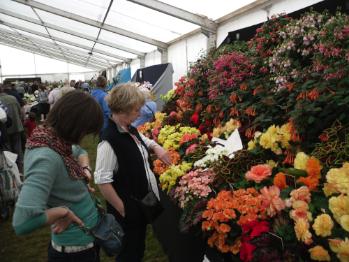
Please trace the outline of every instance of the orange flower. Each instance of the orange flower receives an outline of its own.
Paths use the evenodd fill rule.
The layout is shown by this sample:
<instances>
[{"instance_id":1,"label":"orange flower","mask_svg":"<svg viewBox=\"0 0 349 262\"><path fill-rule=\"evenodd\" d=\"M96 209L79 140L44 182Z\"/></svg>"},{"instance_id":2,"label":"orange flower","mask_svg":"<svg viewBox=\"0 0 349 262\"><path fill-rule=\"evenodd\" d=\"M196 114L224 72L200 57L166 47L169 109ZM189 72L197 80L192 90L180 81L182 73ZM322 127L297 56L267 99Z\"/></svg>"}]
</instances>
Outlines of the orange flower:
<instances>
[{"instance_id":1,"label":"orange flower","mask_svg":"<svg viewBox=\"0 0 349 262\"><path fill-rule=\"evenodd\" d=\"M198 136L197 134L184 134L181 139L179 143L181 145L192 140L196 139Z\"/></svg>"},{"instance_id":2,"label":"orange flower","mask_svg":"<svg viewBox=\"0 0 349 262\"><path fill-rule=\"evenodd\" d=\"M166 171L167 169L167 167L161 160L157 159L153 162L154 169L153 169L155 174L160 175Z\"/></svg>"},{"instance_id":3,"label":"orange flower","mask_svg":"<svg viewBox=\"0 0 349 262\"><path fill-rule=\"evenodd\" d=\"M319 93L317 89L315 88L313 89L309 92L307 93L307 97L309 100L313 100L313 101L317 99L319 97Z\"/></svg>"},{"instance_id":4,"label":"orange flower","mask_svg":"<svg viewBox=\"0 0 349 262\"><path fill-rule=\"evenodd\" d=\"M227 233L231 231L231 227L228 225L224 223L221 223L219 227L219 231L223 233Z\"/></svg>"},{"instance_id":5,"label":"orange flower","mask_svg":"<svg viewBox=\"0 0 349 262\"><path fill-rule=\"evenodd\" d=\"M263 90L262 86L260 86L256 87L253 91L253 96L257 95L257 94Z\"/></svg>"},{"instance_id":6,"label":"orange flower","mask_svg":"<svg viewBox=\"0 0 349 262\"><path fill-rule=\"evenodd\" d=\"M300 177L297 181L297 182L302 183L308 187L310 191L311 190L315 190L317 187L318 186L322 167L319 160L313 157L310 157L307 162L306 165L306 169L308 176L306 177Z\"/></svg>"},{"instance_id":7,"label":"orange flower","mask_svg":"<svg viewBox=\"0 0 349 262\"><path fill-rule=\"evenodd\" d=\"M273 181L273 184L278 187L278 188L282 190L283 189L288 187L286 181L286 177L284 173L280 172L276 174Z\"/></svg>"},{"instance_id":8,"label":"orange flower","mask_svg":"<svg viewBox=\"0 0 349 262\"><path fill-rule=\"evenodd\" d=\"M265 164L261 164L252 167L251 170L246 173L245 178L248 180L252 180L257 183L259 183L263 180L270 176L272 173L272 169L269 165Z\"/></svg>"},{"instance_id":9,"label":"orange flower","mask_svg":"<svg viewBox=\"0 0 349 262\"><path fill-rule=\"evenodd\" d=\"M236 93L232 93L229 98L230 101L234 104L238 102L239 101L241 101L237 94Z\"/></svg>"},{"instance_id":10,"label":"orange flower","mask_svg":"<svg viewBox=\"0 0 349 262\"><path fill-rule=\"evenodd\" d=\"M252 128L247 128L245 132L245 136L250 139L254 137L255 129L254 127L250 127Z\"/></svg>"},{"instance_id":11,"label":"orange flower","mask_svg":"<svg viewBox=\"0 0 349 262\"><path fill-rule=\"evenodd\" d=\"M247 90L248 87L246 83L242 83L240 86L240 90Z\"/></svg>"},{"instance_id":12,"label":"orange flower","mask_svg":"<svg viewBox=\"0 0 349 262\"><path fill-rule=\"evenodd\" d=\"M288 82L288 83L285 84L285 85L289 92L291 92L294 88L295 84L293 83Z\"/></svg>"},{"instance_id":13,"label":"orange flower","mask_svg":"<svg viewBox=\"0 0 349 262\"><path fill-rule=\"evenodd\" d=\"M234 107L232 107L230 111L230 116L239 116L239 111Z\"/></svg>"},{"instance_id":14,"label":"orange flower","mask_svg":"<svg viewBox=\"0 0 349 262\"><path fill-rule=\"evenodd\" d=\"M255 116L256 114L256 112L254 108L252 107L248 107L245 111L246 114L250 116Z\"/></svg>"},{"instance_id":15,"label":"orange flower","mask_svg":"<svg viewBox=\"0 0 349 262\"><path fill-rule=\"evenodd\" d=\"M308 187L310 191L311 190L312 191L316 189L319 183L319 179L314 177L308 176L306 177L300 177L297 181L298 183L302 183Z\"/></svg>"},{"instance_id":16,"label":"orange flower","mask_svg":"<svg viewBox=\"0 0 349 262\"><path fill-rule=\"evenodd\" d=\"M157 159L153 162L154 168L154 173L158 175L160 175L168 169L169 167L160 160L158 159ZM172 164L175 165L179 163L180 159L180 154L174 150L168 150L168 153L170 157L171 161Z\"/></svg>"},{"instance_id":17,"label":"orange flower","mask_svg":"<svg viewBox=\"0 0 349 262\"><path fill-rule=\"evenodd\" d=\"M301 100L306 98L307 97L306 92L302 92L297 96L296 100Z\"/></svg>"},{"instance_id":18,"label":"orange flower","mask_svg":"<svg viewBox=\"0 0 349 262\"><path fill-rule=\"evenodd\" d=\"M320 178L320 175L322 167L319 160L313 157L310 157L307 162L306 166L306 170L309 176L313 177Z\"/></svg>"},{"instance_id":19,"label":"orange flower","mask_svg":"<svg viewBox=\"0 0 349 262\"><path fill-rule=\"evenodd\" d=\"M286 155L286 157L283 162L285 164L293 165L295 157L293 152L289 151L290 150L287 150Z\"/></svg>"}]
</instances>

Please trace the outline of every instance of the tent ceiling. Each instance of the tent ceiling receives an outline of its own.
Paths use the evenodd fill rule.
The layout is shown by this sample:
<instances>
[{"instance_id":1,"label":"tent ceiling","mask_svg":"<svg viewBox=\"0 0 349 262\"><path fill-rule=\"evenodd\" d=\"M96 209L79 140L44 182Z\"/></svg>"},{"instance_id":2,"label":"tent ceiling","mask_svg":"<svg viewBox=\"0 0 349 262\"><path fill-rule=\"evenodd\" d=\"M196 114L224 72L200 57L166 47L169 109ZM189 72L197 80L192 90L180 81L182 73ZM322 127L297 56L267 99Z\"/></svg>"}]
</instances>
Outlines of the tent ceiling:
<instances>
[{"instance_id":1,"label":"tent ceiling","mask_svg":"<svg viewBox=\"0 0 349 262\"><path fill-rule=\"evenodd\" d=\"M186 34L199 29L215 33L218 25L214 20L252 2L261 0L236 0L232 1L220 0L202 0L198 1L182 0L164 0L160 1L154 0L71 0L67 1L57 0L0 0L0 43L67 62L95 69L101 69L139 57L144 57L145 53L158 49L162 50L167 48L170 43Z\"/></svg>"}]
</instances>

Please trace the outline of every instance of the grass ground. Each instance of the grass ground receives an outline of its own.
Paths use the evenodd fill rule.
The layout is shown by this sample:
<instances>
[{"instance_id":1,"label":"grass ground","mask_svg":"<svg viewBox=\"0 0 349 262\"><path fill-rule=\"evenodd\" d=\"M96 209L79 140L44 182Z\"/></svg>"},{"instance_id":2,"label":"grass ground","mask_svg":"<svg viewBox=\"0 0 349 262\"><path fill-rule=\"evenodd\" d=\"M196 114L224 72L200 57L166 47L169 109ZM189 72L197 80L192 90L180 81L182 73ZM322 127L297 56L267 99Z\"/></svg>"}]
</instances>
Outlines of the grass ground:
<instances>
[{"instance_id":1,"label":"grass ground","mask_svg":"<svg viewBox=\"0 0 349 262\"><path fill-rule=\"evenodd\" d=\"M29 235L18 237L15 235L11 225L11 218L7 221L3 222L0 221L0 261L5 262L39 262L47 260L47 249L50 237L50 229L47 227L37 230ZM159 243L153 235L151 227L148 227L147 232L146 247L144 259L145 262L166 262L168 261ZM82 142L82 147L89 153L90 163L94 169L94 166L96 155L97 138L92 137L88 137ZM101 262L110 262L115 259L107 257L101 250Z\"/></svg>"}]
</instances>

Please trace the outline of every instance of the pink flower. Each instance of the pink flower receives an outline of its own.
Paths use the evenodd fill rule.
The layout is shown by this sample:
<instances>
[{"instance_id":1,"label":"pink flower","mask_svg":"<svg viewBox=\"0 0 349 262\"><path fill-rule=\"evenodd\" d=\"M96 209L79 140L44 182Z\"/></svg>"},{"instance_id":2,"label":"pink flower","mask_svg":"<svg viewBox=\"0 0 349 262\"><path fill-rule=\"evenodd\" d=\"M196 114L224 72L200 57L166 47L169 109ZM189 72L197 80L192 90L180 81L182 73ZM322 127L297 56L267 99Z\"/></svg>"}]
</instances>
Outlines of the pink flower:
<instances>
[{"instance_id":1,"label":"pink flower","mask_svg":"<svg viewBox=\"0 0 349 262\"><path fill-rule=\"evenodd\" d=\"M186 149L185 154L186 155L194 153L196 148L197 148L198 145L197 144L193 144L191 145Z\"/></svg>"},{"instance_id":2,"label":"pink flower","mask_svg":"<svg viewBox=\"0 0 349 262\"><path fill-rule=\"evenodd\" d=\"M245 178L248 180L252 180L257 183L259 183L263 180L268 177L272 174L272 169L269 165L265 164L261 164L252 167L251 170L246 173Z\"/></svg>"},{"instance_id":3,"label":"pink flower","mask_svg":"<svg viewBox=\"0 0 349 262\"><path fill-rule=\"evenodd\" d=\"M299 188L294 190L290 193L291 197L291 199L293 202L297 200L301 200L307 203L310 203L311 197L310 192L308 187L304 186L303 186Z\"/></svg>"},{"instance_id":4,"label":"pink flower","mask_svg":"<svg viewBox=\"0 0 349 262\"><path fill-rule=\"evenodd\" d=\"M265 187L260 190L260 191L262 195L262 205L266 208L268 216L272 217L285 208L286 206L285 202L280 198L280 192L279 188L275 186L270 186L272 187Z\"/></svg>"}]
</instances>

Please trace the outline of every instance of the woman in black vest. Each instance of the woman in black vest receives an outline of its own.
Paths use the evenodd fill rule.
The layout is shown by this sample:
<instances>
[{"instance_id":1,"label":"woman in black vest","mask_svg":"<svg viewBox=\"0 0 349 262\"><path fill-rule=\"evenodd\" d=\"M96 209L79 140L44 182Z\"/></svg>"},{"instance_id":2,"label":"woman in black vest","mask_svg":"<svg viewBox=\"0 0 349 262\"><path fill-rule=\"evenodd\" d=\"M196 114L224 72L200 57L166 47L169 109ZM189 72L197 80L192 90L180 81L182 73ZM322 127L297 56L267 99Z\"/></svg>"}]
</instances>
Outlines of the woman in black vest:
<instances>
[{"instance_id":1,"label":"woman in black vest","mask_svg":"<svg viewBox=\"0 0 349 262\"><path fill-rule=\"evenodd\" d=\"M159 192L156 179L150 167L148 150L152 150L160 160L167 164L171 163L168 153L159 145L154 141L149 139L138 133L137 129L131 126L131 123L138 118L140 109L145 104L145 99L144 95L136 85L128 83L113 89L108 97L108 104L112 113L107 128L103 131L100 142L97 149L97 154L95 176L95 182L98 186L101 192L107 201L107 208L108 212L113 213L117 219L122 225L125 231L124 246L123 250L117 258L117 262L135 262L142 261L145 246L146 220L137 200L143 199L151 189L159 200Z\"/></svg>"}]
</instances>

